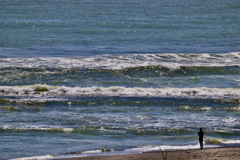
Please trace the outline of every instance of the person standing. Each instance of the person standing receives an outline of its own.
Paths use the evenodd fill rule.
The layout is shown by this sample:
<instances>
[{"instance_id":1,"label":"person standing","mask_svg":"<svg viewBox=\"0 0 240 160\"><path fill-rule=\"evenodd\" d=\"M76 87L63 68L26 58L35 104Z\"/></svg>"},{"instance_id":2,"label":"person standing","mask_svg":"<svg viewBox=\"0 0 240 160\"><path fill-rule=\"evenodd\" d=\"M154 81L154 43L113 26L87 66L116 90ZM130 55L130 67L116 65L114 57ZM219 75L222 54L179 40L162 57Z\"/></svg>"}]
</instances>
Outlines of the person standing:
<instances>
[{"instance_id":1,"label":"person standing","mask_svg":"<svg viewBox=\"0 0 240 160\"><path fill-rule=\"evenodd\" d=\"M200 146L200 149L203 149L203 141L204 131L203 133L202 128L200 128L200 131L198 133Z\"/></svg>"}]
</instances>

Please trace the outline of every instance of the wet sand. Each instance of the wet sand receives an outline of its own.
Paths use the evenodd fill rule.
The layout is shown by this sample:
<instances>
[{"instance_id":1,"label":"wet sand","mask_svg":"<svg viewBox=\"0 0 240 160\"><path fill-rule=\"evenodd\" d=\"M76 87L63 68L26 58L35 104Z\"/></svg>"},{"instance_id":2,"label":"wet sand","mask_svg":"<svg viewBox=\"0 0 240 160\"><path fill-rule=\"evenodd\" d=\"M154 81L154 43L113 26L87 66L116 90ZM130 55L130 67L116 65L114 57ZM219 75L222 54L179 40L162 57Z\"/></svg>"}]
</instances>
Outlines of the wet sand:
<instances>
[{"instance_id":1,"label":"wet sand","mask_svg":"<svg viewBox=\"0 0 240 160\"><path fill-rule=\"evenodd\" d=\"M219 148L201 149L187 150L169 151L165 151L163 152L159 151L147 152L136 154L113 155L96 156L88 157L73 158L65 159L68 160L240 160L240 148L239 146L237 147L223 147Z\"/></svg>"}]
</instances>

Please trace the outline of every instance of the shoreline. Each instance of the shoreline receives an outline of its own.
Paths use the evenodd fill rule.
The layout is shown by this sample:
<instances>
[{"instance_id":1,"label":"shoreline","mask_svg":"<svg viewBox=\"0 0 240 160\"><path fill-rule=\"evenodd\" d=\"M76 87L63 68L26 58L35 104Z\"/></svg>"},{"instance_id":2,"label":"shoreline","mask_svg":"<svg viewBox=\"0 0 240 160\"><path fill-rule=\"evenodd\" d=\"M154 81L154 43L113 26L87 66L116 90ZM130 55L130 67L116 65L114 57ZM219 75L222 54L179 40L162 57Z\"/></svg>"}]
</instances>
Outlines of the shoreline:
<instances>
[{"instance_id":1,"label":"shoreline","mask_svg":"<svg viewBox=\"0 0 240 160\"><path fill-rule=\"evenodd\" d=\"M149 151L141 153L128 154L108 155L104 155L90 156L84 157L66 158L62 158L60 159L67 160L239 160L240 158L240 146L227 146L223 147L217 147L213 148L197 149L177 150L161 151Z\"/></svg>"}]
</instances>

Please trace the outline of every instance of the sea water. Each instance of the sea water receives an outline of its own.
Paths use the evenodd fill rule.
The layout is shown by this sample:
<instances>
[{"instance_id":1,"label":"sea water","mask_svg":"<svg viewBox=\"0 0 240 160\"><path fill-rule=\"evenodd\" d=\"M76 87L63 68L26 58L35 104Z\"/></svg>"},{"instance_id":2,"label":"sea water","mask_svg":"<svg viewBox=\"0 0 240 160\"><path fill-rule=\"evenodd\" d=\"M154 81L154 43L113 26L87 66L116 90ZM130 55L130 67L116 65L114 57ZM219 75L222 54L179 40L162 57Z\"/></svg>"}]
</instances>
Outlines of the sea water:
<instances>
[{"instance_id":1,"label":"sea water","mask_svg":"<svg viewBox=\"0 0 240 160\"><path fill-rule=\"evenodd\" d=\"M42 159L84 156L100 154L122 154L164 149L184 149L199 148L197 133L202 126L204 133L204 147L240 144L239 138L240 128L240 2L235 0L181 0L100 0L56 0L21 1L3 0L0 3L0 153L0 159Z\"/></svg>"}]
</instances>

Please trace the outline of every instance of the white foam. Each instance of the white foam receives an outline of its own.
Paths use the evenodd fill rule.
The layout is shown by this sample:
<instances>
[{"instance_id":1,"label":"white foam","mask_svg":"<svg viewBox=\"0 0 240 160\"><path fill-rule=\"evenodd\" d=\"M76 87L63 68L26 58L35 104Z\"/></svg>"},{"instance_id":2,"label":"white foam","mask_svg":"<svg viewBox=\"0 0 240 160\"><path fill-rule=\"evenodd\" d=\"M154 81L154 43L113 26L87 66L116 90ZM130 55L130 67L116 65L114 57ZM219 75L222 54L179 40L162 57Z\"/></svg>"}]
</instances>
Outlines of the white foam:
<instances>
[{"instance_id":1,"label":"white foam","mask_svg":"<svg viewBox=\"0 0 240 160\"><path fill-rule=\"evenodd\" d=\"M55 97L53 98L60 97L100 97L100 96L107 97L117 96L122 97L150 97L173 98L189 98L212 99L240 99L240 88L208 88L204 87L194 88L172 88L168 87L164 88L145 88L137 87L129 88L120 86L104 87L72 87L58 86L54 86L42 85L49 90L40 92L36 91L35 92L35 88L40 85L33 85L31 86L0 86L0 96L7 96L24 97L29 96L41 98L46 97L44 98Z\"/></svg>"},{"instance_id":2,"label":"white foam","mask_svg":"<svg viewBox=\"0 0 240 160\"><path fill-rule=\"evenodd\" d=\"M239 145L240 144L240 140L228 140L224 141L221 143L231 145L232 144L233 145L237 145L235 144Z\"/></svg>"},{"instance_id":3,"label":"white foam","mask_svg":"<svg viewBox=\"0 0 240 160\"><path fill-rule=\"evenodd\" d=\"M127 152L133 152L137 153L153 151L158 151L163 150L161 151L178 150L184 150L195 149L199 149L199 145L197 142L196 144L188 145L175 145L177 146L165 145L153 146L149 145L143 146L138 147L125 150ZM216 144L208 145L210 144L205 144L205 141L204 144L204 148L211 148L225 146L233 146L240 145L240 140L233 140L219 139L217 140L221 142L220 144Z\"/></svg>"},{"instance_id":4,"label":"white foam","mask_svg":"<svg viewBox=\"0 0 240 160\"><path fill-rule=\"evenodd\" d=\"M46 155L44 156L40 156L28 157L24 157L20 158L10 159L11 160L43 160L52 159L55 157L51 155Z\"/></svg>"},{"instance_id":5,"label":"white foam","mask_svg":"<svg viewBox=\"0 0 240 160\"><path fill-rule=\"evenodd\" d=\"M135 54L113 55L102 55L87 57L45 57L23 58L0 58L0 68L12 67L35 68L68 68L91 69L122 69L132 67L146 66L155 65L159 65L167 67L171 69L177 69L181 66L240 66L240 52L233 52L235 53L223 54Z\"/></svg>"},{"instance_id":6,"label":"white foam","mask_svg":"<svg viewBox=\"0 0 240 160\"><path fill-rule=\"evenodd\" d=\"M163 150L161 151L172 150L180 150L195 149L199 149L199 145L197 144L193 145L189 145L179 146L181 145L177 146L172 146L168 145L154 146L148 145L146 146L138 147L126 150L126 151L137 152L143 152L158 151ZM214 147L212 146L207 146L207 148Z\"/></svg>"},{"instance_id":7,"label":"white foam","mask_svg":"<svg viewBox=\"0 0 240 160\"><path fill-rule=\"evenodd\" d=\"M74 128L63 128L55 126L54 127L41 125L33 125L29 124L27 125L23 125L18 123L17 125L10 125L8 124L4 125L0 125L1 128L5 130L31 130L46 131L59 131L67 133L73 132L74 130Z\"/></svg>"}]
</instances>

